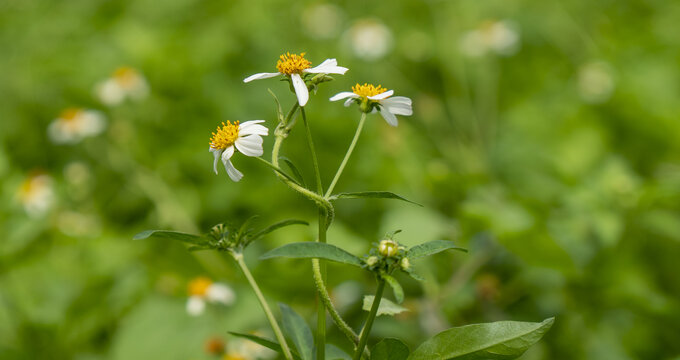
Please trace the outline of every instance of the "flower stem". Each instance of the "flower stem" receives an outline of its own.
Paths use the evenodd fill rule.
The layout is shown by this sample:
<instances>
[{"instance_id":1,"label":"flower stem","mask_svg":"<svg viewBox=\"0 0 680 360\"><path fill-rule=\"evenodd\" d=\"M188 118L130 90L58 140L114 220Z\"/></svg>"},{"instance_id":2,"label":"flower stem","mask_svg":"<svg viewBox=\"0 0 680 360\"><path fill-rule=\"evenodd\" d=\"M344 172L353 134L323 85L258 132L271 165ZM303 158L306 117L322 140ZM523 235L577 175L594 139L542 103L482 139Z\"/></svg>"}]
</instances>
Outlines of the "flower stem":
<instances>
[{"instance_id":1,"label":"flower stem","mask_svg":"<svg viewBox=\"0 0 680 360\"><path fill-rule=\"evenodd\" d=\"M323 279L320 268L320 264L318 259L312 259L313 273L316 287L321 300L328 310L332 318L341 331L346 335L346 337L356 345L359 341L359 337L347 323L342 318L332 303Z\"/></svg>"},{"instance_id":2,"label":"flower stem","mask_svg":"<svg viewBox=\"0 0 680 360\"><path fill-rule=\"evenodd\" d=\"M306 117L306 114L304 108L300 108L300 113L301 111L303 121L306 131L307 141L312 159L316 180L317 188L317 192L321 195L323 195L323 185L322 185L320 173L318 161L313 141L310 127Z\"/></svg>"},{"instance_id":3,"label":"flower stem","mask_svg":"<svg viewBox=\"0 0 680 360\"><path fill-rule=\"evenodd\" d=\"M354 355L353 360L357 360L361 359L365 347L375 318L377 313L382 296L385 285L385 280L381 278L378 281L378 287L367 319L363 329L362 328L359 344Z\"/></svg>"},{"instance_id":4,"label":"flower stem","mask_svg":"<svg viewBox=\"0 0 680 360\"><path fill-rule=\"evenodd\" d=\"M331 183L324 196L327 200L332 194L332 192L344 169L357 143L363 128L365 121L366 117L366 113L362 113L359 124L356 131L352 141L343 160L340 165Z\"/></svg>"},{"instance_id":5,"label":"flower stem","mask_svg":"<svg viewBox=\"0 0 680 360\"><path fill-rule=\"evenodd\" d=\"M289 348L275 318L255 280L246 265L243 259L243 255L240 253L231 253L232 256L236 261L246 277L252 288L256 294L263 310L267 317L278 341L282 349L284 356L287 360L293 360L293 357Z\"/></svg>"}]
</instances>

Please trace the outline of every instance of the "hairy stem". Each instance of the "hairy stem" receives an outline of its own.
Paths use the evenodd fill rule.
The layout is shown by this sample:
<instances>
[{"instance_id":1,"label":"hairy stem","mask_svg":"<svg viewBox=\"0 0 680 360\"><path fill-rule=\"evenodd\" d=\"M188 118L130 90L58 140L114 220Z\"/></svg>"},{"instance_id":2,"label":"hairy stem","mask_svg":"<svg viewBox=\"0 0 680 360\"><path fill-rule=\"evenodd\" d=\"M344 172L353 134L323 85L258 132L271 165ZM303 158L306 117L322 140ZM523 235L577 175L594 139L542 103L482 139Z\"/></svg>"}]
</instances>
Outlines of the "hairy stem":
<instances>
[{"instance_id":1,"label":"hairy stem","mask_svg":"<svg viewBox=\"0 0 680 360\"><path fill-rule=\"evenodd\" d=\"M377 288L374 300L364 327L361 332L361 335L358 346L354 355L353 360L357 360L361 359L365 347L375 318L377 313L382 296L385 285L385 280L381 278L378 281L378 288Z\"/></svg>"},{"instance_id":2,"label":"hairy stem","mask_svg":"<svg viewBox=\"0 0 680 360\"><path fill-rule=\"evenodd\" d=\"M323 279L320 268L320 263L318 259L312 259L313 273L314 279L321 300L328 310L333 320L346 337L356 345L359 343L359 337L353 330L341 317L332 303Z\"/></svg>"},{"instance_id":3,"label":"hairy stem","mask_svg":"<svg viewBox=\"0 0 680 360\"><path fill-rule=\"evenodd\" d=\"M243 255L240 253L231 253L232 256L236 261L246 277L250 285L256 294L263 310L265 313L279 343L282 349L284 356L287 360L293 360L293 357L280 328L260 289L245 263L243 259Z\"/></svg>"},{"instance_id":4,"label":"hairy stem","mask_svg":"<svg viewBox=\"0 0 680 360\"><path fill-rule=\"evenodd\" d=\"M340 165L331 183L324 196L327 200L332 194L332 192L344 169L357 143L363 128L365 121L366 117L366 113L362 113L360 121L352 141L347 151L345 156Z\"/></svg>"}]
</instances>

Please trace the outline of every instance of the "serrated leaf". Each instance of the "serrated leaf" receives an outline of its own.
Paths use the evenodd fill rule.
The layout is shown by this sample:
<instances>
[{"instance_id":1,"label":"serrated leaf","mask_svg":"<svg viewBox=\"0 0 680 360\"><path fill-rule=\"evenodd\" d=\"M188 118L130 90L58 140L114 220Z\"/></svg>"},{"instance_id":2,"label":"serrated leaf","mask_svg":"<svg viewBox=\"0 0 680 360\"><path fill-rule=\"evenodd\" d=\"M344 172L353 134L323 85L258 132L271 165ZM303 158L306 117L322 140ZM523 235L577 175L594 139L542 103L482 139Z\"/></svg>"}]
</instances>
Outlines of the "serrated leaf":
<instances>
[{"instance_id":1,"label":"serrated leaf","mask_svg":"<svg viewBox=\"0 0 680 360\"><path fill-rule=\"evenodd\" d=\"M401 340L394 338L385 338L379 342L372 348L371 353L371 360L405 360L408 358L410 351L407 345L404 344Z\"/></svg>"},{"instance_id":2,"label":"serrated leaf","mask_svg":"<svg viewBox=\"0 0 680 360\"><path fill-rule=\"evenodd\" d=\"M393 293L398 304L402 303L404 299L404 293L403 289L398 281L393 277L389 275L382 275L383 279L389 284L393 291Z\"/></svg>"},{"instance_id":3,"label":"serrated leaf","mask_svg":"<svg viewBox=\"0 0 680 360\"><path fill-rule=\"evenodd\" d=\"M382 298L380 303L378 309L377 315L395 315L409 310L406 308L394 303L388 299ZM363 305L362 309L366 311L370 311L375 297L374 295L366 295L363 301Z\"/></svg>"},{"instance_id":4,"label":"serrated leaf","mask_svg":"<svg viewBox=\"0 0 680 360\"><path fill-rule=\"evenodd\" d=\"M457 246L451 241L441 240L435 240L433 241L427 242L413 247L408 250L407 255L408 259L415 259L435 254L446 250L453 249L465 252L468 250Z\"/></svg>"},{"instance_id":5,"label":"serrated leaf","mask_svg":"<svg viewBox=\"0 0 680 360\"><path fill-rule=\"evenodd\" d=\"M283 331L287 337L293 341L302 360L313 360L314 339L311 331L304 319L291 308L285 304L279 302L279 306L282 314L282 319Z\"/></svg>"},{"instance_id":6,"label":"serrated leaf","mask_svg":"<svg viewBox=\"0 0 680 360\"><path fill-rule=\"evenodd\" d=\"M285 163L291 171L296 179L298 183L304 187L306 187L306 184L302 175L300 171L299 170L289 158L282 156L278 158Z\"/></svg>"},{"instance_id":7,"label":"serrated leaf","mask_svg":"<svg viewBox=\"0 0 680 360\"><path fill-rule=\"evenodd\" d=\"M504 360L509 359L514 359L520 356L531 346L540 340L543 335L548 331L554 322L554 318L549 318L540 323L508 321L470 325L448 329L436 335L422 344L409 356L407 360L429 360L433 359L450 360L457 359L461 360L490 359Z\"/></svg>"},{"instance_id":8,"label":"serrated leaf","mask_svg":"<svg viewBox=\"0 0 680 360\"><path fill-rule=\"evenodd\" d=\"M134 236L132 240L142 240L151 238L162 239L167 239L184 242L190 244L200 246L206 245L209 243L208 239L202 236L173 231L161 230L149 230L138 233Z\"/></svg>"},{"instance_id":9,"label":"serrated leaf","mask_svg":"<svg viewBox=\"0 0 680 360\"><path fill-rule=\"evenodd\" d=\"M374 198L395 199L400 200L411 203L419 206L423 206L415 202L409 200L399 195L395 194L391 192L383 191L367 191L364 192L340 193L335 195L330 198L331 200L340 199L366 198Z\"/></svg>"},{"instance_id":10,"label":"serrated leaf","mask_svg":"<svg viewBox=\"0 0 680 360\"><path fill-rule=\"evenodd\" d=\"M407 275L414 279L414 280L419 281L424 281L425 279L418 274L413 271L413 270L410 269L406 271Z\"/></svg>"},{"instance_id":11,"label":"serrated leaf","mask_svg":"<svg viewBox=\"0 0 680 360\"><path fill-rule=\"evenodd\" d=\"M317 242L300 242L296 243L291 243L272 250L262 255L259 259L268 259L277 257L300 258L319 258L360 267L362 266L362 261L357 257L336 246L330 244Z\"/></svg>"},{"instance_id":12,"label":"serrated leaf","mask_svg":"<svg viewBox=\"0 0 680 360\"><path fill-rule=\"evenodd\" d=\"M260 337L255 335L239 333L235 332L228 332L230 334L237 337L244 338L263 346L268 348L279 353L283 353L281 346L277 343L268 339ZM291 352L295 360L301 360L300 356L295 352Z\"/></svg>"}]
</instances>

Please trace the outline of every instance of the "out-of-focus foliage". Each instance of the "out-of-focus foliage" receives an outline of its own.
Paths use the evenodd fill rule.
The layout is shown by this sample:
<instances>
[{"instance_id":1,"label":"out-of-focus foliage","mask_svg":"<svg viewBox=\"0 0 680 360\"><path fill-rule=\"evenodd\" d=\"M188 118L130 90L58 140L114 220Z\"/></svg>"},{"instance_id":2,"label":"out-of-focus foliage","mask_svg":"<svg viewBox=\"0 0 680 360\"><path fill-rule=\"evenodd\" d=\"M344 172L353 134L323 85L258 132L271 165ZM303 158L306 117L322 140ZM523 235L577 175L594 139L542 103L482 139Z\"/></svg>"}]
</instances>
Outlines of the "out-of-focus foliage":
<instances>
[{"instance_id":1,"label":"out-of-focus foliage","mask_svg":"<svg viewBox=\"0 0 680 360\"><path fill-rule=\"evenodd\" d=\"M203 343L213 335L227 340L227 347L243 347L226 331L267 333L266 321L237 267L211 252L188 253L180 243L131 241L133 235L147 228L166 228L198 234L225 220L239 223L257 213L262 226L289 218L315 220L314 205L290 191L256 161L241 156L233 161L246 176L239 184L213 172L207 139L221 121L263 119L272 132L276 122L276 109L266 89L271 87L287 108L295 101L286 84L273 80L242 84L244 76L273 69L279 53L305 51L314 65L332 56L351 71L322 86L307 106L326 184L342 158L360 114L326 99L358 82L378 83L414 100L414 114L392 129L377 115L371 116L337 192L392 191L425 206L377 199L340 200L328 240L361 257L384 233L402 228L399 241L409 246L437 239L451 239L471 251L444 253L412 265L427 278L423 284L401 276L408 312L375 320L375 339L390 336L407 340L411 348L448 327L502 320L538 321L555 316L554 328L522 359L672 359L680 355L680 276L680 36L680 3L669 1L435 1L337 2L149 0L95 1L0 0L0 293L0 359L208 359ZM286 243L313 239L313 228L290 227L253 244L245 255L269 299L289 303L311 323L315 299L308 262L293 260L255 261L261 253ZM362 297L373 292L371 278L360 270L330 264L329 279L335 302L355 328L363 322ZM199 275L230 284L238 297L232 306L209 305L204 314L195 318L186 313L187 283ZM98 97L96 87L122 65L137 69L146 79L149 93L108 107ZM71 107L95 110L106 119L106 127L62 143L48 132L51 123ZM308 182L314 180L300 127L286 141L282 154L294 160ZM350 346L334 328L329 336L342 349ZM265 139L265 157L273 139Z\"/></svg>"}]
</instances>

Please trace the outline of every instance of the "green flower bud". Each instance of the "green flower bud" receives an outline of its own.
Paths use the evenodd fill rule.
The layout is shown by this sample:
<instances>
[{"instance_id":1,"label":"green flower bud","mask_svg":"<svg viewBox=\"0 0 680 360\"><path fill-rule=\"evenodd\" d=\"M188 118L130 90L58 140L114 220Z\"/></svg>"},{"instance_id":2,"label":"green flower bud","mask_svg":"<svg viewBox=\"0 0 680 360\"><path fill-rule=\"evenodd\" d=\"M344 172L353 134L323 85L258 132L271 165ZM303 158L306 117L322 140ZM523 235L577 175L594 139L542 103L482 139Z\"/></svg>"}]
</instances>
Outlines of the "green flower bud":
<instances>
[{"instance_id":1,"label":"green flower bud","mask_svg":"<svg viewBox=\"0 0 680 360\"><path fill-rule=\"evenodd\" d=\"M398 252L399 248L398 244L394 241L393 240L385 239L386 240L382 240L379 244L378 250L380 254L386 257L391 257L395 256Z\"/></svg>"},{"instance_id":2,"label":"green flower bud","mask_svg":"<svg viewBox=\"0 0 680 360\"><path fill-rule=\"evenodd\" d=\"M378 257L374 256L370 256L366 261L366 264L370 267L374 266L378 261L379 260Z\"/></svg>"},{"instance_id":3,"label":"green flower bud","mask_svg":"<svg viewBox=\"0 0 680 360\"><path fill-rule=\"evenodd\" d=\"M410 267L410 262L408 258L404 257L400 262L400 266L402 270L407 271Z\"/></svg>"}]
</instances>

